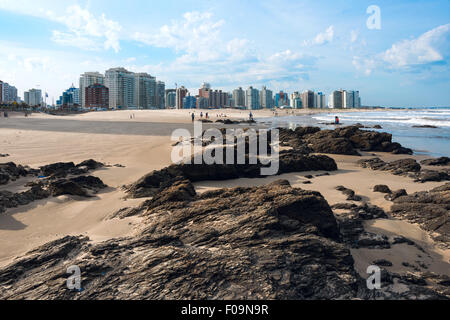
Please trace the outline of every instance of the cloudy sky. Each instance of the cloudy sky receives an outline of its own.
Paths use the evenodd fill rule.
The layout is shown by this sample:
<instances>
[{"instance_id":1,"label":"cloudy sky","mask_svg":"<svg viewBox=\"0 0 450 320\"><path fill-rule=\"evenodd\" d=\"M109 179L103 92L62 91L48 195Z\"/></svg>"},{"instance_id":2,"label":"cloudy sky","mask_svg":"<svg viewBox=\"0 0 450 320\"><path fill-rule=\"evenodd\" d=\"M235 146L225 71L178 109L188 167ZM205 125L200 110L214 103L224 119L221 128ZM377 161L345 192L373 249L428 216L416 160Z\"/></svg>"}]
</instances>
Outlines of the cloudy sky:
<instances>
[{"instance_id":1,"label":"cloudy sky","mask_svg":"<svg viewBox=\"0 0 450 320\"><path fill-rule=\"evenodd\" d=\"M204 81L210 82L213 87L231 90L238 86L246 87L266 85L274 90L301 91L308 89L329 93L338 88L360 90L364 105L405 106L450 106L450 0L347 1L253 0L163 0L93 0L89 1L29 0L0 0L0 79L17 86L22 97L22 92L38 85L55 99L73 83L77 85L80 74L86 71L104 71L111 67L122 66L133 71L147 72L166 82L166 88L172 88L177 83L195 91ZM374 29L378 20L366 10L372 5L380 7L381 29Z\"/></svg>"}]
</instances>

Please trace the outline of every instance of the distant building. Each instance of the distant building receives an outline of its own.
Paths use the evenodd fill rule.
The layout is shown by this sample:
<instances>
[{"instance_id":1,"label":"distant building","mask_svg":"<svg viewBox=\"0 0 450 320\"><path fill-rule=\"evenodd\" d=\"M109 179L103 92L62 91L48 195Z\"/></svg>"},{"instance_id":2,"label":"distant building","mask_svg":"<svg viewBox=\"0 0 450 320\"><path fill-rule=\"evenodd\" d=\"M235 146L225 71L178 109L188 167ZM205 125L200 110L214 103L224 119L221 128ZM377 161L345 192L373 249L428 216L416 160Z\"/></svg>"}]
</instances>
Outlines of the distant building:
<instances>
[{"instance_id":1,"label":"distant building","mask_svg":"<svg viewBox=\"0 0 450 320\"><path fill-rule=\"evenodd\" d=\"M94 84L85 88L85 104L86 108L109 108L109 89L105 86L101 84Z\"/></svg>"},{"instance_id":2,"label":"distant building","mask_svg":"<svg viewBox=\"0 0 450 320\"><path fill-rule=\"evenodd\" d=\"M73 84L70 88L63 92L62 96L60 96L60 98L57 102L58 107L59 106L71 106L80 105L80 91L77 87L76 89Z\"/></svg>"},{"instance_id":3,"label":"distant building","mask_svg":"<svg viewBox=\"0 0 450 320\"><path fill-rule=\"evenodd\" d=\"M318 108L322 109L327 107L326 100L326 95L325 95L321 92L320 92L316 94L316 98L315 100L316 104L315 107Z\"/></svg>"},{"instance_id":4,"label":"distant building","mask_svg":"<svg viewBox=\"0 0 450 320\"><path fill-rule=\"evenodd\" d=\"M209 107L209 99L208 99L204 97L200 97L200 95L197 99L197 108L200 109L208 109Z\"/></svg>"},{"instance_id":5,"label":"distant building","mask_svg":"<svg viewBox=\"0 0 450 320\"><path fill-rule=\"evenodd\" d=\"M164 109L165 107L165 83L161 81L157 81L156 86L156 107L159 109Z\"/></svg>"},{"instance_id":6,"label":"distant building","mask_svg":"<svg viewBox=\"0 0 450 320\"><path fill-rule=\"evenodd\" d=\"M123 108L136 107L135 98L135 86L136 82L134 74L123 68L113 68L105 71L105 84L109 91L109 104L111 109Z\"/></svg>"},{"instance_id":7,"label":"distant building","mask_svg":"<svg viewBox=\"0 0 450 320\"><path fill-rule=\"evenodd\" d=\"M315 95L313 91L307 90L308 91L304 91L301 96L303 108L314 108L315 106Z\"/></svg>"},{"instance_id":8,"label":"distant building","mask_svg":"<svg viewBox=\"0 0 450 320\"><path fill-rule=\"evenodd\" d=\"M339 91L333 91L329 99L329 107L332 108L340 109L343 108L343 91L341 90Z\"/></svg>"},{"instance_id":9,"label":"distant building","mask_svg":"<svg viewBox=\"0 0 450 320\"><path fill-rule=\"evenodd\" d=\"M275 95L275 106L278 107L287 106L289 105L289 101L288 94L282 91L281 91Z\"/></svg>"},{"instance_id":10,"label":"distant building","mask_svg":"<svg viewBox=\"0 0 450 320\"><path fill-rule=\"evenodd\" d=\"M42 91L39 89L31 89L31 90L24 92L24 101L27 105L32 106L40 106L42 103Z\"/></svg>"},{"instance_id":11,"label":"distant building","mask_svg":"<svg viewBox=\"0 0 450 320\"><path fill-rule=\"evenodd\" d=\"M85 95L85 89L89 86L95 84L104 84L105 79L104 75L98 72L86 72L80 76L79 84L80 94L80 102L82 107L86 106L85 98L84 93Z\"/></svg>"},{"instance_id":12,"label":"distant building","mask_svg":"<svg viewBox=\"0 0 450 320\"><path fill-rule=\"evenodd\" d=\"M12 86L5 82L0 81L0 103L9 103L18 102L17 89L15 86Z\"/></svg>"},{"instance_id":13,"label":"distant building","mask_svg":"<svg viewBox=\"0 0 450 320\"><path fill-rule=\"evenodd\" d=\"M234 101L234 104L236 108L241 108L246 106L246 97L245 99L246 94L242 87L240 87L232 92L232 97Z\"/></svg>"},{"instance_id":14,"label":"distant building","mask_svg":"<svg viewBox=\"0 0 450 320\"><path fill-rule=\"evenodd\" d=\"M300 109L302 108L302 104L301 95L299 92L295 92L290 95L290 106L295 109Z\"/></svg>"},{"instance_id":15,"label":"distant building","mask_svg":"<svg viewBox=\"0 0 450 320\"><path fill-rule=\"evenodd\" d=\"M156 106L156 78L151 76L147 73L135 73L134 76L135 82L134 99L134 103L137 107L145 109L149 109Z\"/></svg>"},{"instance_id":16,"label":"distant building","mask_svg":"<svg viewBox=\"0 0 450 320\"><path fill-rule=\"evenodd\" d=\"M183 86L176 90L176 109L183 109L183 99L187 96L188 92L188 90Z\"/></svg>"},{"instance_id":17,"label":"distant building","mask_svg":"<svg viewBox=\"0 0 450 320\"><path fill-rule=\"evenodd\" d=\"M266 86L263 86L261 91L260 92L260 104L262 108L272 109L274 106L273 96L273 92L272 91L267 89Z\"/></svg>"},{"instance_id":18,"label":"distant building","mask_svg":"<svg viewBox=\"0 0 450 320\"><path fill-rule=\"evenodd\" d=\"M261 108L260 103L259 90L256 89L251 86L246 90L246 92L245 105L247 109L252 110L260 109Z\"/></svg>"},{"instance_id":19,"label":"distant building","mask_svg":"<svg viewBox=\"0 0 450 320\"><path fill-rule=\"evenodd\" d=\"M165 108L169 109L174 108L175 108L176 104L176 90L174 89L166 89L165 92Z\"/></svg>"},{"instance_id":20,"label":"distant building","mask_svg":"<svg viewBox=\"0 0 450 320\"><path fill-rule=\"evenodd\" d=\"M187 95L189 96L184 97L183 100L183 109L195 109L196 107L196 98L193 96Z\"/></svg>"}]
</instances>

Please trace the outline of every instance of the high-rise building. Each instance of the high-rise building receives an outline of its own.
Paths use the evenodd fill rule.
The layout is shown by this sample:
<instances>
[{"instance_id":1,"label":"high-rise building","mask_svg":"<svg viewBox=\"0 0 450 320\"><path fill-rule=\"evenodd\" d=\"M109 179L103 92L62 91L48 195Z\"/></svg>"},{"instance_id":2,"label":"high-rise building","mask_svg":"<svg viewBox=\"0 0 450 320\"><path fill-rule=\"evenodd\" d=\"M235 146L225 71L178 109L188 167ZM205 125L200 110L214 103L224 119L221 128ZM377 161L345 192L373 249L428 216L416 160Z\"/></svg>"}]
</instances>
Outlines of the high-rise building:
<instances>
[{"instance_id":1,"label":"high-rise building","mask_svg":"<svg viewBox=\"0 0 450 320\"><path fill-rule=\"evenodd\" d=\"M315 99L316 103L315 107L321 109L326 108L326 95L325 95L321 92L320 92L316 94L316 98Z\"/></svg>"},{"instance_id":2,"label":"high-rise building","mask_svg":"<svg viewBox=\"0 0 450 320\"><path fill-rule=\"evenodd\" d=\"M209 107L209 99L208 99L204 97L200 97L200 95L197 99L197 108L200 109L208 109Z\"/></svg>"},{"instance_id":3,"label":"high-rise building","mask_svg":"<svg viewBox=\"0 0 450 320\"><path fill-rule=\"evenodd\" d=\"M159 109L164 109L165 107L165 83L161 81L157 81L156 86L156 107Z\"/></svg>"},{"instance_id":4,"label":"high-rise building","mask_svg":"<svg viewBox=\"0 0 450 320\"><path fill-rule=\"evenodd\" d=\"M95 84L104 84L105 79L104 75L98 72L86 72L80 76L79 84L80 94L80 102L82 107L85 107L86 103L85 102L85 89L89 86Z\"/></svg>"},{"instance_id":5,"label":"high-rise building","mask_svg":"<svg viewBox=\"0 0 450 320\"><path fill-rule=\"evenodd\" d=\"M200 89L199 90L199 98L203 98L202 99L202 104L204 107L205 101L207 101L207 105L205 109L208 108L213 102L215 105L216 98L215 100L215 95L213 98L213 92L209 83L203 83ZM205 100L203 100L203 99L207 99Z\"/></svg>"},{"instance_id":6,"label":"high-rise building","mask_svg":"<svg viewBox=\"0 0 450 320\"><path fill-rule=\"evenodd\" d=\"M24 92L24 101L27 105L32 106L38 106L42 104L42 91L39 89L31 89L31 90Z\"/></svg>"},{"instance_id":7,"label":"high-rise building","mask_svg":"<svg viewBox=\"0 0 450 320\"><path fill-rule=\"evenodd\" d=\"M72 86L64 92L57 103L57 105L72 106L76 105L80 106L80 91L77 87L76 89L72 83Z\"/></svg>"},{"instance_id":8,"label":"high-rise building","mask_svg":"<svg viewBox=\"0 0 450 320\"><path fill-rule=\"evenodd\" d=\"M347 109L354 108L354 93L355 92L351 91L344 90L343 93L343 104L342 102L343 108Z\"/></svg>"},{"instance_id":9,"label":"high-rise building","mask_svg":"<svg viewBox=\"0 0 450 320\"><path fill-rule=\"evenodd\" d=\"M299 92L295 92L290 95L290 106L295 109L299 109L302 108L301 94Z\"/></svg>"},{"instance_id":10,"label":"high-rise building","mask_svg":"<svg viewBox=\"0 0 450 320\"><path fill-rule=\"evenodd\" d=\"M113 68L105 71L105 84L109 91L109 100L110 108L114 109L118 109L132 107L136 107L135 98L135 87L136 81L133 73L123 68Z\"/></svg>"},{"instance_id":11,"label":"high-rise building","mask_svg":"<svg viewBox=\"0 0 450 320\"><path fill-rule=\"evenodd\" d=\"M360 108L361 106L361 100L360 96L359 91L355 91L353 92L354 96L354 108Z\"/></svg>"},{"instance_id":12,"label":"high-rise building","mask_svg":"<svg viewBox=\"0 0 450 320\"><path fill-rule=\"evenodd\" d=\"M183 86L176 90L176 109L183 109L183 99L187 96L188 92L188 90Z\"/></svg>"},{"instance_id":13,"label":"high-rise building","mask_svg":"<svg viewBox=\"0 0 450 320\"><path fill-rule=\"evenodd\" d=\"M315 95L313 91L309 90L305 91L304 91L301 96L302 98L302 102L303 108L314 108L315 104L314 102L315 98Z\"/></svg>"},{"instance_id":14,"label":"high-rise building","mask_svg":"<svg viewBox=\"0 0 450 320\"><path fill-rule=\"evenodd\" d=\"M165 108L169 109L174 108L175 108L176 104L176 90L174 89L166 89L165 92Z\"/></svg>"},{"instance_id":15,"label":"high-rise building","mask_svg":"<svg viewBox=\"0 0 450 320\"><path fill-rule=\"evenodd\" d=\"M135 73L134 75L135 81L134 102L137 107L145 109L149 109L156 106L156 78L151 76L147 73Z\"/></svg>"},{"instance_id":16,"label":"high-rise building","mask_svg":"<svg viewBox=\"0 0 450 320\"><path fill-rule=\"evenodd\" d=\"M183 100L183 109L195 109L196 107L196 98L193 96L187 95L189 96L184 97Z\"/></svg>"},{"instance_id":17,"label":"high-rise building","mask_svg":"<svg viewBox=\"0 0 450 320\"><path fill-rule=\"evenodd\" d=\"M109 89L105 86L101 84L92 84L85 89L85 104L86 108L109 108Z\"/></svg>"},{"instance_id":18,"label":"high-rise building","mask_svg":"<svg viewBox=\"0 0 450 320\"><path fill-rule=\"evenodd\" d=\"M275 95L275 106L278 107L287 106L289 105L289 101L288 94L282 91L281 91Z\"/></svg>"},{"instance_id":19,"label":"high-rise building","mask_svg":"<svg viewBox=\"0 0 450 320\"><path fill-rule=\"evenodd\" d=\"M14 86L8 84L8 83L0 81L0 102L4 103L8 103L17 102L18 100L17 92L17 88Z\"/></svg>"},{"instance_id":20,"label":"high-rise building","mask_svg":"<svg viewBox=\"0 0 450 320\"><path fill-rule=\"evenodd\" d=\"M242 87L239 87L239 88L233 91L232 95L234 102L236 108L241 108L246 106L246 94Z\"/></svg>"},{"instance_id":21,"label":"high-rise building","mask_svg":"<svg viewBox=\"0 0 450 320\"><path fill-rule=\"evenodd\" d=\"M260 109L261 108L260 103L259 90L254 88L251 85L246 91L245 105L247 109L252 110Z\"/></svg>"},{"instance_id":22,"label":"high-rise building","mask_svg":"<svg viewBox=\"0 0 450 320\"><path fill-rule=\"evenodd\" d=\"M339 109L343 107L343 91L341 90L337 91L333 91L329 99L329 107L331 108L335 108Z\"/></svg>"},{"instance_id":23,"label":"high-rise building","mask_svg":"<svg viewBox=\"0 0 450 320\"><path fill-rule=\"evenodd\" d=\"M273 94L273 92L272 91L267 89L266 86L263 86L261 91L260 94L260 104L262 108L266 108L271 109L274 107Z\"/></svg>"}]
</instances>

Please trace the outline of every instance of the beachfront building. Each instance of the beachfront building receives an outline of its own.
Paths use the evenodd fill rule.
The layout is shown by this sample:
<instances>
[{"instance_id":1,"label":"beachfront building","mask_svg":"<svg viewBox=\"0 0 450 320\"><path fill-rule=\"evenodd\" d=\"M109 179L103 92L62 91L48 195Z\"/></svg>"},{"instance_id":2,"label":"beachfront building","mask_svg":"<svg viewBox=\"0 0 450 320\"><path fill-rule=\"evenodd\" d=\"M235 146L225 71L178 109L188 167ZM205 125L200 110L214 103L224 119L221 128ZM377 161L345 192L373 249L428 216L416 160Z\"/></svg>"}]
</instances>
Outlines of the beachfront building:
<instances>
[{"instance_id":1,"label":"beachfront building","mask_svg":"<svg viewBox=\"0 0 450 320\"><path fill-rule=\"evenodd\" d=\"M109 89L105 86L101 84L93 84L85 88L85 107L88 108L99 108L103 109L105 108L109 108Z\"/></svg>"},{"instance_id":2,"label":"beachfront building","mask_svg":"<svg viewBox=\"0 0 450 320\"><path fill-rule=\"evenodd\" d=\"M189 96L184 97L183 100L183 109L196 109L196 101L197 99L193 96L187 95Z\"/></svg>"},{"instance_id":3,"label":"beachfront building","mask_svg":"<svg viewBox=\"0 0 450 320\"><path fill-rule=\"evenodd\" d=\"M275 106L278 107L287 106L289 105L289 101L288 94L282 91L281 91L275 95Z\"/></svg>"},{"instance_id":4,"label":"beachfront building","mask_svg":"<svg viewBox=\"0 0 450 320\"><path fill-rule=\"evenodd\" d=\"M63 92L62 97L61 95L58 101L57 100L57 105L60 106L75 106L75 105L79 106L80 104L80 91L77 87L76 89L73 84L70 88Z\"/></svg>"},{"instance_id":5,"label":"beachfront building","mask_svg":"<svg viewBox=\"0 0 450 320\"><path fill-rule=\"evenodd\" d=\"M149 109L156 106L156 78L151 76L147 73L134 73L135 83L135 88L134 92L135 96L134 99L134 103L137 107L145 109Z\"/></svg>"},{"instance_id":6,"label":"beachfront building","mask_svg":"<svg viewBox=\"0 0 450 320\"><path fill-rule=\"evenodd\" d=\"M290 94L289 104L291 108L298 109L302 108L301 95L298 91L294 92L295 93Z\"/></svg>"},{"instance_id":7,"label":"beachfront building","mask_svg":"<svg viewBox=\"0 0 450 320\"><path fill-rule=\"evenodd\" d=\"M330 96L329 101L329 107L332 108L339 109L343 107L343 91L341 90L337 91L333 91Z\"/></svg>"},{"instance_id":8,"label":"beachfront building","mask_svg":"<svg viewBox=\"0 0 450 320\"><path fill-rule=\"evenodd\" d=\"M32 106L39 106L41 105L43 101L42 96L42 91L39 89L32 89L28 91L25 91L24 94L24 101L27 105Z\"/></svg>"},{"instance_id":9,"label":"beachfront building","mask_svg":"<svg viewBox=\"0 0 450 320\"><path fill-rule=\"evenodd\" d=\"M301 96L303 109L304 108L314 108L315 106L315 95L313 91L309 90L306 91L304 91Z\"/></svg>"},{"instance_id":10,"label":"beachfront building","mask_svg":"<svg viewBox=\"0 0 450 320\"><path fill-rule=\"evenodd\" d=\"M10 85L6 82L4 82L0 81L0 103L9 103L18 102L17 89L15 86Z\"/></svg>"},{"instance_id":11,"label":"beachfront building","mask_svg":"<svg viewBox=\"0 0 450 320\"><path fill-rule=\"evenodd\" d=\"M208 99L204 97L200 97L200 95L197 99L197 108L200 109L208 109L209 107L209 99Z\"/></svg>"},{"instance_id":12,"label":"beachfront building","mask_svg":"<svg viewBox=\"0 0 450 320\"><path fill-rule=\"evenodd\" d=\"M251 86L246 90L245 101L245 105L248 110L256 110L261 108L260 103L259 90L254 88Z\"/></svg>"},{"instance_id":13,"label":"beachfront building","mask_svg":"<svg viewBox=\"0 0 450 320\"><path fill-rule=\"evenodd\" d=\"M274 106L273 96L273 92L272 91L267 89L266 86L263 86L261 91L260 92L260 104L262 108L272 109Z\"/></svg>"},{"instance_id":14,"label":"beachfront building","mask_svg":"<svg viewBox=\"0 0 450 320\"><path fill-rule=\"evenodd\" d=\"M156 84L156 108L160 109L164 109L165 107L165 83L161 81L157 81Z\"/></svg>"},{"instance_id":15,"label":"beachfront building","mask_svg":"<svg viewBox=\"0 0 450 320\"><path fill-rule=\"evenodd\" d=\"M245 91L241 88L243 87L239 87L239 88L234 90L232 94L232 97L234 101L234 104L236 108L240 108L245 107Z\"/></svg>"},{"instance_id":16,"label":"beachfront building","mask_svg":"<svg viewBox=\"0 0 450 320\"><path fill-rule=\"evenodd\" d=\"M183 86L181 87L176 89L176 109L183 109L183 99L187 96L188 92L188 90Z\"/></svg>"},{"instance_id":17,"label":"beachfront building","mask_svg":"<svg viewBox=\"0 0 450 320\"><path fill-rule=\"evenodd\" d=\"M176 104L176 90L174 89L166 89L165 92L165 107L166 109L170 109L175 108Z\"/></svg>"},{"instance_id":18,"label":"beachfront building","mask_svg":"<svg viewBox=\"0 0 450 320\"><path fill-rule=\"evenodd\" d=\"M104 85L105 78L104 75L98 72L86 72L80 76L79 84L80 94L79 100L83 109L86 105L85 94L85 89L91 85L95 84L99 84Z\"/></svg>"},{"instance_id":19,"label":"beachfront building","mask_svg":"<svg viewBox=\"0 0 450 320\"><path fill-rule=\"evenodd\" d=\"M135 87L136 82L134 74L123 68L113 68L105 71L105 85L109 90L109 105L111 109L120 109L132 107L136 107L135 98Z\"/></svg>"},{"instance_id":20,"label":"beachfront building","mask_svg":"<svg viewBox=\"0 0 450 320\"><path fill-rule=\"evenodd\" d=\"M315 107L321 109L325 108L327 107L326 100L326 95L321 92L318 92L315 96Z\"/></svg>"}]
</instances>

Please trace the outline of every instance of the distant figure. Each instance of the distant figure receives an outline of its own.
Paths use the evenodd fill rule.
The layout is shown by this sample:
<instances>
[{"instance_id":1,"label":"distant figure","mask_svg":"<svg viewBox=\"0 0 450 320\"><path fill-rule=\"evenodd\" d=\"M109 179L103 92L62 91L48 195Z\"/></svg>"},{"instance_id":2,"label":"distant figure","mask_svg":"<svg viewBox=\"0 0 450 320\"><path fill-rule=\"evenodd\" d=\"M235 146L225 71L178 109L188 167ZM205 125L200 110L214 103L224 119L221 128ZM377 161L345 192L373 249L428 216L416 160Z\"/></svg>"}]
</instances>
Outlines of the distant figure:
<instances>
[{"instance_id":1,"label":"distant figure","mask_svg":"<svg viewBox=\"0 0 450 320\"><path fill-rule=\"evenodd\" d=\"M203 118L203 112L200 113L200 118Z\"/></svg>"},{"instance_id":2,"label":"distant figure","mask_svg":"<svg viewBox=\"0 0 450 320\"><path fill-rule=\"evenodd\" d=\"M336 116L335 119L335 123L336 125L340 124L340 120L338 116Z\"/></svg>"},{"instance_id":3,"label":"distant figure","mask_svg":"<svg viewBox=\"0 0 450 320\"><path fill-rule=\"evenodd\" d=\"M206 113L205 116L206 119L210 118L209 117L208 113Z\"/></svg>"},{"instance_id":4,"label":"distant figure","mask_svg":"<svg viewBox=\"0 0 450 320\"><path fill-rule=\"evenodd\" d=\"M191 115L192 121L193 123L195 119L195 115L193 111Z\"/></svg>"},{"instance_id":5,"label":"distant figure","mask_svg":"<svg viewBox=\"0 0 450 320\"><path fill-rule=\"evenodd\" d=\"M253 115L251 111L249 114L249 120L252 121L253 119Z\"/></svg>"}]
</instances>

